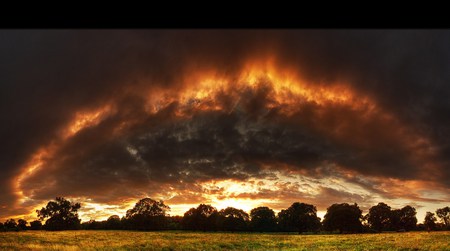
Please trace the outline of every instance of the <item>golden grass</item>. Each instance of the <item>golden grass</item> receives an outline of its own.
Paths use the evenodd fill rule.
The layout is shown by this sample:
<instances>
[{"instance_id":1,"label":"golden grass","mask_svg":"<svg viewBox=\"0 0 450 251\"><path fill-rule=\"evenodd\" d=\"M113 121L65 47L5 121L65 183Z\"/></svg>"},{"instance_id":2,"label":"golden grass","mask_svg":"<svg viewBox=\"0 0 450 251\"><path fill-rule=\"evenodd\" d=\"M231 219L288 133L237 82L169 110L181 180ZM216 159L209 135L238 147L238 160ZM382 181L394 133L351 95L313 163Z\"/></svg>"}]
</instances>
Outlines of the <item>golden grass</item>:
<instances>
[{"instance_id":1,"label":"golden grass","mask_svg":"<svg viewBox=\"0 0 450 251\"><path fill-rule=\"evenodd\" d=\"M450 250L450 232L418 232L346 235L304 235L277 233L272 234L252 233L211 233L174 231L160 232L114 231L96 231L67 231L55 232L37 231L15 232L0 232L0 250Z\"/></svg>"}]
</instances>

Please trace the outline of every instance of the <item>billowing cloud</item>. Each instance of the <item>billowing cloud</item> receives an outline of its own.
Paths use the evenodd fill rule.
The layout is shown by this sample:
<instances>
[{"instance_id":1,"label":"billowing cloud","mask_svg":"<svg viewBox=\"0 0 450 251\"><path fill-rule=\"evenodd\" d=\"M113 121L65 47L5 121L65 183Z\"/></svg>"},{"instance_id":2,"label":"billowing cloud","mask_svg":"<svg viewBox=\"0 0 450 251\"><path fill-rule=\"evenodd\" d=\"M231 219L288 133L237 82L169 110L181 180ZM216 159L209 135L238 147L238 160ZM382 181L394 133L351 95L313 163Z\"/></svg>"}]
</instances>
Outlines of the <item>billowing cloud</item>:
<instances>
[{"instance_id":1,"label":"billowing cloud","mask_svg":"<svg viewBox=\"0 0 450 251\"><path fill-rule=\"evenodd\" d=\"M55 196L63 196L85 201L85 218L95 217L96 211L119 212L134 199L146 196L164 199L182 213L183 207L203 202L221 204L246 201L247 205L267 204L279 209L299 200L317 205L321 211L334 202L359 202L366 208L380 200L389 200L395 203L449 203L448 145L444 138L450 134L450 122L445 115L450 106L446 98L450 91L444 84L449 80L449 33L444 31L174 31L2 31L0 45L3 69L0 111L6 119L0 127L2 139L0 217L25 214ZM252 184L236 189L233 184ZM229 182L215 188L217 182Z\"/></svg>"}]
</instances>

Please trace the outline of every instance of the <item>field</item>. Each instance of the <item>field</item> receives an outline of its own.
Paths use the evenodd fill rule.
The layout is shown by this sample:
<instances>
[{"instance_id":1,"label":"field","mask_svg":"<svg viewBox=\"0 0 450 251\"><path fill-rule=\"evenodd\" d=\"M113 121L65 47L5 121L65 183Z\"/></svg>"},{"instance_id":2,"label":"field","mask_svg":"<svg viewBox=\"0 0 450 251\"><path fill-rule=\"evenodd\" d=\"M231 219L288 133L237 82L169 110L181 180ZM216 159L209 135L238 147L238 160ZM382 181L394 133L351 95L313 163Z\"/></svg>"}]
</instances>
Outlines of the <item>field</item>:
<instances>
[{"instance_id":1,"label":"field","mask_svg":"<svg viewBox=\"0 0 450 251\"><path fill-rule=\"evenodd\" d=\"M96 231L71 231L53 232L37 231L15 232L0 232L0 250L450 250L450 232L419 232L348 235L307 235L285 234L233 233L213 233L179 232L175 231L163 232L108 231Z\"/></svg>"}]
</instances>

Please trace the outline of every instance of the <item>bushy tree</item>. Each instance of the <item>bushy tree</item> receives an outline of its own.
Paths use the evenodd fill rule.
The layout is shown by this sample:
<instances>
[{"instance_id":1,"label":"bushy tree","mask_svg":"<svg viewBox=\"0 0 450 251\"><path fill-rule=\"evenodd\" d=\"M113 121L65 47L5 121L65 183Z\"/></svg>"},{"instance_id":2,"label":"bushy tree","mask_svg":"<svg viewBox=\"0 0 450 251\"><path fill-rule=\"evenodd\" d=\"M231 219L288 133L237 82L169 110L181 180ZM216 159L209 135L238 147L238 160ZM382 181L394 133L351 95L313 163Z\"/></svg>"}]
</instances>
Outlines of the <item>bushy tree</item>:
<instances>
[{"instance_id":1,"label":"bushy tree","mask_svg":"<svg viewBox=\"0 0 450 251\"><path fill-rule=\"evenodd\" d=\"M367 221L370 227L375 230L380 232L384 230L389 230L389 229L391 225L391 207L384 203L379 203L378 205L374 206L369 209L369 213L366 216Z\"/></svg>"},{"instance_id":2,"label":"bushy tree","mask_svg":"<svg viewBox=\"0 0 450 251\"><path fill-rule=\"evenodd\" d=\"M169 210L170 212L170 207L164 204L163 200L157 201L150 198L144 198L137 202L135 206L131 209L127 211L125 217L129 224L133 229L144 230L157 230L164 229L167 224L166 216Z\"/></svg>"},{"instance_id":3,"label":"bushy tree","mask_svg":"<svg viewBox=\"0 0 450 251\"><path fill-rule=\"evenodd\" d=\"M430 212L426 212L426 215L424 219L424 225L427 231L431 231L436 229L436 218L434 213Z\"/></svg>"},{"instance_id":4,"label":"bushy tree","mask_svg":"<svg viewBox=\"0 0 450 251\"><path fill-rule=\"evenodd\" d=\"M441 208L436 210L436 214L441 220L445 225L446 229L450 229L450 207L446 206L448 207Z\"/></svg>"},{"instance_id":5,"label":"bushy tree","mask_svg":"<svg viewBox=\"0 0 450 251\"><path fill-rule=\"evenodd\" d=\"M415 208L408 205L401 209L393 210L391 218L396 220L392 220L392 224L394 228L394 230L403 230L410 231L415 229L417 223L416 212Z\"/></svg>"},{"instance_id":6,"label":"bushy tree","mask_svg":"<svg viewBox=\"0 0 450 251\"><path fill-rule=\"evenodd\" d=\"M290 231L294 230L300 233L308 231L317 231L320 227L320 220L317 216L317 210L315 206L308 204L303 203L295 202L287 209L283 210L278 214L279 222L282 231Z\"/></svg>"},{"instance_id":7,"label":"bushy tree","mask_svg":"<svg viewBox=\"0 0 450 251\"><path fill-rule=\"evenodd\" d=\"M73 203L67 200L62 197L57 197L55 201L50 201L47 205L40 210L36 211L38 216L41 221L47 219L45 222L45 230L61 230L78 229L80 226L80 220L77 212L81 207L80 203Z\"/></svg>"},{"instance_id":8,"label":"bushy tree","mask_svg":"<svg viewBox=\"0 0 450 251\"><path fill-rule=\"evenodd\" d=\"M121 220L119 216L117 215L112 215L106 220L105 224L105 228L108 229L121 229Z\"/></svg>"},{"instance_id":9,"label":"bushy tree","mask_svg":"<svg viewBox=\"0 0 450 251\"><path fill-rule=\"evenodd\" d=\"M18 221L18 225L17 226L19 230L26 230L27 228L27 221L23 219L19 219Z\"/></svg>"},{"instance_id":10,"label":"bushy tree","mask_svg":"<svg viewBox=\"0 0 450 251\"><path fill-rule=\"evenodd\" d=\"M391 210L391 207L384 203L379 203L379 204L370 208L369 213L365 217L367 220L370 228L379 232L382 231L394 230L399 231L406 231L415 230L417 221L415 208L408 205L400 209Z\"/></svg>"},{"instance_id":11,"label":"bushy tree","mask_svg":"<svg viewBox=\"0 0 450 251\"><path fill-rule=\"evenodd\" d=\"M251 220L250 225L252 230L260 232L268 232L275 231L276 227L276 218L275 214L273 210L267 207L258 207L251 210L250 215Z\"/></svg>"},{"instance_id":12,"label":"bushy tree","mask_svg":"<svg viewBox=\"0 0 450 251\"><path fill-rule=\"evenodd\" d=\"M339 231L340 233L345 232L362 232L362 225L361 221L362 217L362 212L356 203L352 205L345 203L340 204L334 204L329 207L325 216L324 217L323 225L325 230L330 231Z\"/></svg>"},{"instance_id":13,"label":"bushy tree","mask_svg":"<svg viewBox=\"0 0 450 251\"><path fill-rule=\"evenodd\" d=\"M231 207L227 207L226 209L223 209L219 212L218 223L220 230L229 231L242 231L247 230L248 220L249 222L249 216L245 211Z\"/></svg>"},{"instance_id":14,"label":"bushy tree","mask_svg":"<svg viewBox=\"0 0 450 251\"><path fill-rule=\"evenodd\" d=\"M5 221L4 226L6 230L17 230L17 224L15 220L13 219L9 219Z\"/></svg>"},{"instance_id":15,"label":"bushy tree","mask_svg":"<svg viewBox=\"0 0 450 251\"><path fill-rule=\"evenodd\" d=\"M193 230L197 230L208 231L217 230L216 224L218 216L218 210L210 205L201 204L196 208L192 208L185 213L183 217L182 224L184 229Z\"/></svg>"}]
</instances>

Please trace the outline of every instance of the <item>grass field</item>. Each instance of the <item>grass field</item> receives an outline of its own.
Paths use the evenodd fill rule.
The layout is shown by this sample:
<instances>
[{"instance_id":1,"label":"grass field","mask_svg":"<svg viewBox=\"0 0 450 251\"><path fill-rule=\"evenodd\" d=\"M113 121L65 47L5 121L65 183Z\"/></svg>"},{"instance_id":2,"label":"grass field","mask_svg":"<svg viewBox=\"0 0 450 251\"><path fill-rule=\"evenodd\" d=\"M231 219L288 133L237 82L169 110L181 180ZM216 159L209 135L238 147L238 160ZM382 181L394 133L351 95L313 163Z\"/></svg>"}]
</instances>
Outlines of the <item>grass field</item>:
<instances>
[{"instance_id":1,"label":"grass field","mask_svg":"<svg viewBox=\"0 0 450 251\"><path fill-rule=\"evenodd\" d=\"M210 233L178 232L174 231L166 232L105 231L65 231L59 232L27 231L25 232L0 232L0 250L450 250L450 232L419 232L348 235L313 235L279 234L240 233Z\"/></svg>"}]
</instances>

